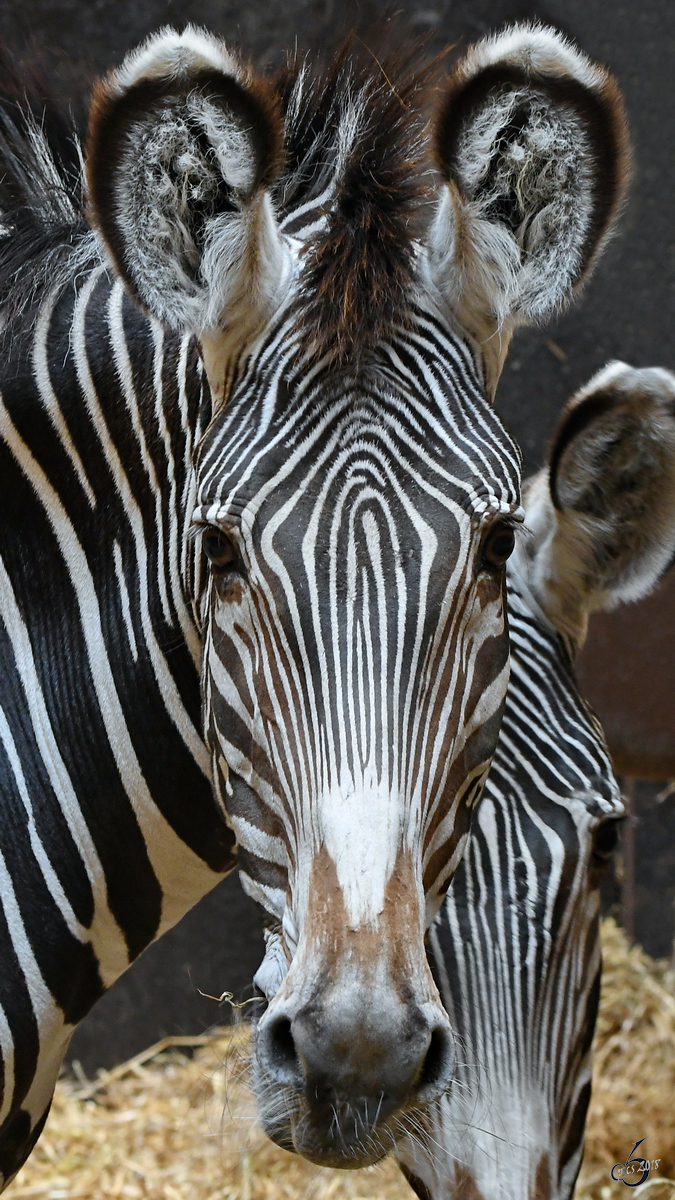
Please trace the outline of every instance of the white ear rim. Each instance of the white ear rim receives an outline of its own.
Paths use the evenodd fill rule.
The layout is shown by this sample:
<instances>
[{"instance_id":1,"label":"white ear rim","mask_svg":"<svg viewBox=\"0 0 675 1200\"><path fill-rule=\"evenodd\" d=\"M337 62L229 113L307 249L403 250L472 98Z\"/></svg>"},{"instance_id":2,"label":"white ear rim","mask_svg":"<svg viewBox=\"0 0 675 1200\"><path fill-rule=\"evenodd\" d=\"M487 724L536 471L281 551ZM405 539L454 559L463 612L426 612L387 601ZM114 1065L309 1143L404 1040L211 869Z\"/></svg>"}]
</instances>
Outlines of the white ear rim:
<instances>
[{"instance_id":1,"label":"white ear rim","mask_svg":"<svg viewBox=\"0 0 675 1200\"><path fill-rule=\"evenodd\" d=\"M583 387L576 392L571 403L576 405L595 392L611 387L627 392L639 390L663 399L671 397L675 400L675 373L661 367L635 368L621 360L610 360L605 366L596 372Z\"/></svg>"},{"instance_id":2,"label":"white ear rim","mask_svg":"<svg viewBox=\"0 0 675 1200\"><path fill-rule=\"evenodd\" d=\"M608 77L608 72L575 47L562 33L537 21L513 24L501 32L488 36L469 49L460 68L467 80L486 68L497 64L524 68L538 74L563 77L570 76L593 91L604 85Z\"/></svg>"},{"instance_id":3,"label":"white ear rim","mask_svg":"<svg viewBox=\"0 0 675 1200\"><path fill-rule=\"evenodd\" d=\"M172 78L179 82L196 70L215 70L241 81L244 75L240 65L222 41L204 30L189 24L181 33L167 26L152 34L135 50L129 53L123 62L108 78L109 86L120 95L144 80Z\"/></svg>"}]
</instances>

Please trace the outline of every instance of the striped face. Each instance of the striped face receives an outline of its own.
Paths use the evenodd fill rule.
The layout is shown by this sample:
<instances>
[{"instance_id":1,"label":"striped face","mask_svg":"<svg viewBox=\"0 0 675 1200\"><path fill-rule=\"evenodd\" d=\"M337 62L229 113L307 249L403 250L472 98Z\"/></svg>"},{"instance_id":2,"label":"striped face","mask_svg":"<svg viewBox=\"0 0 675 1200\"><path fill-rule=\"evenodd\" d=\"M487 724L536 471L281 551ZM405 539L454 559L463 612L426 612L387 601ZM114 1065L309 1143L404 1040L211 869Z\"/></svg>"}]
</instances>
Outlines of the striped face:
<instances>
[{"instance_id":1,"label":"striped face","mask_svg":"<svg viewBox=\"0 0 675 1200\"><path fill-rule=\"evenodd\" d=\"M241 850L241 865L258 900L280 921L288 906L304 905L313 855L323 848L334 863L349 920L357 926L380 915L387 886L401 853L412 854L433 915L494 750L508 675L502 561L507 557L518 508L518 453L479 392L469 352L430 317L420 316L414 331L388 347L370 373L358 379L291 365L278 330L270 336L239 381L227 408L205 438L200 457L198 516L212 573L205 683L208 732Z\"/></svg>"},{"instance_id":2,"label":"striped face","mask_svg":"<svg viewBox=\"0 0 675 1200\"><path fill-rule=\"evenodd\" d=\"M165 323L197 334L216 411L197 465L198 521L211 567L204 667L205 729L212 753L215 785L237 835L244 882L272 917L269 954L258 979L272 1002L259 1025L256 1058L260 1087L285 1088L296 1116L263 1104L268 1131L317 1161L359 1165L386 1153L379 1131L392 1113L443 1092L451 1071L450 1028L427 964L423 937L456 865L496 742L509 671L502 576L518 514L519 456L489 407L513 329L560 307L587 272L620 200L623 135L621 106L611 80L551 31L525 25L475 46L439 91L434 71L404 53L383 63L369 52L361 63L347 45L324 73L300 60L271 79L260 78L221 44L196 30L159 33L100 85L93 104L87 174L90 205L114 263L137 299Z\"/></svg>"},{"instance_id":3,"label":"striped face","mask_svg":"<svg viewBox=\"0 0 675 1200\"><path fill-rule=\"evenodd\" d=\"M462 852L468 825L496 744L508 676L503 563L511 549L518 508L519 456L480 391L469 349L431 316L418 311L413 328L384 347L369 370L353 376L299 363L283 328L272 331L235 383L229 404L207 434L200 453L198 521L211 567L204 677L206 724L220 794L237 836L244 885L271 915L279 935L260 980L273 1002L261 1026L281 1004L286 1021L330 992L333 1013L380 993L384 1009L406 1007L400 996L412 989L427 1026L447 1040L447 1022L426 965L423 936Z\"/></svg>"},{"instance_id":4,"label":"striped face","mask_svg":"<svg viewBox=\"0 0 675 1200\"><path fill-rule=\"evenodd\" d=\"M591 1044L599 992L600 960L599 919L601 879L617 837L617 821L625 812L600 729L581 698L561 639L544 620L532 597L521 561L509 564L509 620L511 636L511 676L497 750L467 850L429 937L433 965L445 1005L461 1040L462 1055L450 1090L399 1143L399 1156L419 1195L494 1198L502 1196L507 1179L509 1200L570 1200L581 1162L585 1116L590 1094Z\"/></svg>"}]
</instances>

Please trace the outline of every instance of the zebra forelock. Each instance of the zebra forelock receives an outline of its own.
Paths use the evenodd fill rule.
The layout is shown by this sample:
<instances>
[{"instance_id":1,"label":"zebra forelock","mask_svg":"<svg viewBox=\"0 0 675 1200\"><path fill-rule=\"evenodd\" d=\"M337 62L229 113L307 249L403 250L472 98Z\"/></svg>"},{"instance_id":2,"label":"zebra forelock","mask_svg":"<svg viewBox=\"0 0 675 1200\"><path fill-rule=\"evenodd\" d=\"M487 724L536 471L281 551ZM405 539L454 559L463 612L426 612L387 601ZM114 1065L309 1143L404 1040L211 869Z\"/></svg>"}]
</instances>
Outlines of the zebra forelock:
<instances>
[{"instance_id":1,"label":"zebra forelock","mask_svg":"<svg viewBox=\"0 0 675 1200\"><path fill-rule=\"evenodd\" d=\"M294 63L276 79L285 115L286 166L275 188L282 231L302 241L302 277L293 303L305 342L314 343L319 356L352 361L365 359L397 325L410 321L410 291L415 278L417 241L429 222L433 180L425 121L439 64L425 61L420 47L378 58L350 37L324 72L306 61Z\"/></svg>"}]
</instances>

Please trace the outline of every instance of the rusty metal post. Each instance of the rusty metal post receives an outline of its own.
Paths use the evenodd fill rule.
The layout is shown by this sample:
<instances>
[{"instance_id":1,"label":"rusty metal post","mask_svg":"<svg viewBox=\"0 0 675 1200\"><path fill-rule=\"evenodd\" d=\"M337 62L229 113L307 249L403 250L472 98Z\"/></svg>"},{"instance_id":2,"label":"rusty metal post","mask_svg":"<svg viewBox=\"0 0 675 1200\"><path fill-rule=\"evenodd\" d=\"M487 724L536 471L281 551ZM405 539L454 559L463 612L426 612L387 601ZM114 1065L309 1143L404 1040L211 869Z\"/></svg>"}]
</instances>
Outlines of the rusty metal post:
<instances>
[{"instance_id":1,"label":"rusty metal post","mask_svg":"<svg viewBox=\"0 0 675 1200\"><path fill-rule=\"evenodd\" d=\"M627 812L627 816L623 831L622 842L623 864L622 897L622 922L624 930L632 943L635 939L635 902L636 814L636 781L634 777L624 776L622 790Z\"/></svg>"}]
</instances>

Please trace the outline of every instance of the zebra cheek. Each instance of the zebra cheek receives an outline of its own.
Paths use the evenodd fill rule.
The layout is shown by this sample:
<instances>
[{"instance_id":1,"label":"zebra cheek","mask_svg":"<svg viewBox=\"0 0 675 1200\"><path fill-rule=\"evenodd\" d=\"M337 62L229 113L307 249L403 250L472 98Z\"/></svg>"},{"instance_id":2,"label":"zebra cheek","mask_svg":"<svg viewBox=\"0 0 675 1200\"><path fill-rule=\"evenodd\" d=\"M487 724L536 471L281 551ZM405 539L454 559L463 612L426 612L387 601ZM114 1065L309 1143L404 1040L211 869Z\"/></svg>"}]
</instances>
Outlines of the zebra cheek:
<instances>
[{"instance_id":1,"label":"zebra cheek","mask_svg":"<svg viewBox=\"0 0 675 1200\"><path fill-rule=\"evenodd\" d=\"M477 619L489 619L495 625L495 634L503 633L505 629L506 579L506 572L502 569L480 570L477 576L474 606L474 610Z\"/></svg>"}]
</instances>

